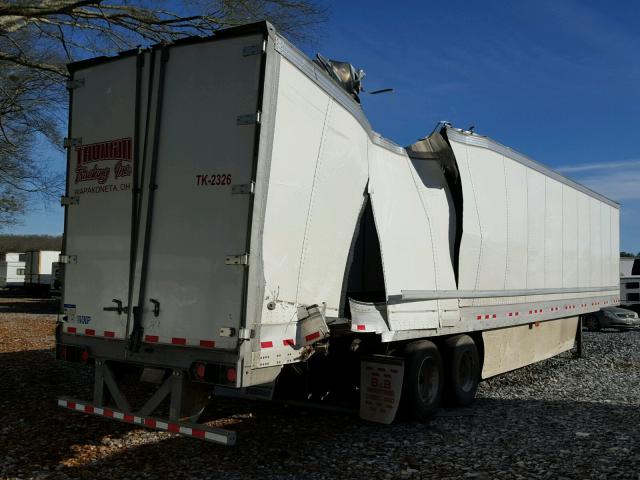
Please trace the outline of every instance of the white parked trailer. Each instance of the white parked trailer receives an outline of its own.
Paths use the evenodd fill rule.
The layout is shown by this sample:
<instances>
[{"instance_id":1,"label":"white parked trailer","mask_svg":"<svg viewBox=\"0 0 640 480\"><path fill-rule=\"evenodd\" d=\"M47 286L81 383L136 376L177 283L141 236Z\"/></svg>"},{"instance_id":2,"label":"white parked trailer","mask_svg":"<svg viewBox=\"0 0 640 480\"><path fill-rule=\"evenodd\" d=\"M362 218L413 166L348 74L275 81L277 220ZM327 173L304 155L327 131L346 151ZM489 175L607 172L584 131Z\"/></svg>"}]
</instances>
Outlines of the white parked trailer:
<instances>
[{"instance_id":1,"label":"white parked trailer","mask_svg":"<svg viewBox=\"0 0 640 480\"><path fill-rule=\"evenodd\" d=\"M25 279L25 260L26 256L24 253L12 252L0 253L0 288L14 288L23 286Z\"/></svg>"},{"instance_id":2,"label":"white parked trailer","mask_svg":"<svg viewBox=\"0 0 640 480\"><path fill-rule=\"evenodd\" d=\"M24 283L27 288L49 288L52 284L53 280L53 263L57 262L60 255L60 251L35 250L26 252L25 265L25 279Z\"/></svg>"},{"instance_id":3,"label":"white parked trailer","mask_svg":"<svg viewBox=\"0 0 640 480\"><path fill-rule=\"evenodd\" d=\"M308 59L266 23L223 31L209 39L195 39L71 65L71 109L65 222L63 312L57 335L58 358L96 361L96 383L93 403L60 398L60 406L175 431L181 418L195 419L203 406L196 400L214 388L227 393L289 390L300 384L312 385L304 397L332 398L360 392L362 417L391 422L402 395L410 412L423 419L436 411L445 390L458 405L472 401L478 380L554 355L573 347L581 315L618 302L618 204L487 138L443 123L431 135L405 149L373 132L355 96L329 73L345 65ZM156 375L165 383L142 409L132 413L111 366L141 369L143 379ZM231 444L234 434L183 425L182 433ZM165 395L171 396L169 421L149 417ZM117 407L105 407L105 384Z\"/></svg>"},{"instance_id":4,"label":"white parked trailer","mask_svg":"<svg viewBox=\"0 0 640 480\"><path fill-rule=\"evenodd\" d=\"M620 257L620 305L637 311L640 307L640 258L630 257Z\"/></svg>"}]
</instances>

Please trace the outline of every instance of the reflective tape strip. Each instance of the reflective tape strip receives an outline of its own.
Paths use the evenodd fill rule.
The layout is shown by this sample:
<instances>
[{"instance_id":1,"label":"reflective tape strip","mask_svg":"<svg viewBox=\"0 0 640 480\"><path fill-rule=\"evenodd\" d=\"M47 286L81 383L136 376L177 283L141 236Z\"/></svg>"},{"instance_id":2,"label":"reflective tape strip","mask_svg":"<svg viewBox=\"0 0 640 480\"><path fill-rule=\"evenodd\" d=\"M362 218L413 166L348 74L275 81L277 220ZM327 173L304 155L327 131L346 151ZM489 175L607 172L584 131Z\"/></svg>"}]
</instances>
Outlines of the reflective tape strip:
<instances>
[{"instance_id":1,"label":"reflective tape strip","mask_svg":"<svg viewBox=\"0 0 640 480\"><path fill-rule=\"evenodd\" d=\"M185 346L189 346L207 348L215 348L216 342L211 339L190 339L183 337L163 337L156 335L144 335L144 342L149 343L158 343ZM101 332L91 328L84 328L79 331L78 327L65 325L64 329L67 333L87 336L108 338L113 339L118 338L115 331L106 330Z\"/></svg>"},{"instance_id":2,"label":"reflective tape strip","mask_svg":"<svg viewBox=\"0 0 640 480\"><path fill-rule=\"evenodd\" d=\"M153 429L160 430L209 441L229 445L234 445L236 440L236 436L235 432L221 429L210 428L203 425L189 425L178 422L173 422L151 417L139 416L133 414L121 412L111 409L99 407L83 402L62 398L57 399L58 406L79 412L116 419L124 422L138 425Z\"/></svg>"},{"instance_id":3,"label":"reflective tape strip","mask_svg":"<svg viewBox=\"0 0 640 480\"><path fill-rule=\"evenodd\" d=\"M192 339L184 337L166 337L155 335L145 335L144 341L148 343L156 343L179 346L210 348L215 348L216 342L211 339Z\"/></svg>"},{"instance_id":4,"label":"reflective tape strip","mask_svg":"<svg viewBox=\"0 0 640 480\"><path fill-rule=\"evenodd\" d=\"M320 333L321 332L317 331L305 336L305 340L307 341L310 341L320 338Z\"/></svg>"},{"instance_id":5,"label":"reflective tape strip","mask_svg":"<svg viewBox=\"0 0 640 480\"><path fill-rule=\"evenodd\" d=\"M552 312L557 312L563 309L566 310L585 309L589 307L589 304L585 303L578 305L569 305L548 307L548 311L543 308L532 308L528 310L528 315L535 315L544 314L545 311ZM493 313L480 313L475 315L476 320L487 320L497 318L497 314ZM592 307L609 304L612 304L620 300L612 299L614 300L606 300L591 303ZM504 313L504 317L512 317L519 316L519 312L508 312ZM356 325L358 331L363 329L360 325Z\"/></svg>"},{"instance_id":6,"label":"reflective tape strip","mask_svg":"<svg viewBox=\"0 0 640 480\"><path fill-rule=\"evenodd\" d=\"M283 347L295 348L295 340L291 338L286 339L276 340L266 340L260 341L260 349L269 349L271 348L280 349Z\"/></svg>"},{"instance_id":7,"label":"reflective tape strip","mask_svg":"<svg viewBox=\"0 0 640 480\"><path fill-rule=\"evenodd\" d=\"M151 418L144 418L143 421L144 426L146 426L152 428L157 428L157 423L155 419Z\"/></svg>"},{"instance_id":8,"label":"reflective tape strip","mask_svg":"<svg viewBox=\"0 0 640 480\"><path fill-rule=\"evenodd\" d=\"M78 331L78 328L73 326L65 326L64 329L67 333L81 335L90 336L94 336L108 338L116 338L116 331L108 331L106 330L101 333L91 328L85 328L84 330Z\"/></svg>"}]
</instances>

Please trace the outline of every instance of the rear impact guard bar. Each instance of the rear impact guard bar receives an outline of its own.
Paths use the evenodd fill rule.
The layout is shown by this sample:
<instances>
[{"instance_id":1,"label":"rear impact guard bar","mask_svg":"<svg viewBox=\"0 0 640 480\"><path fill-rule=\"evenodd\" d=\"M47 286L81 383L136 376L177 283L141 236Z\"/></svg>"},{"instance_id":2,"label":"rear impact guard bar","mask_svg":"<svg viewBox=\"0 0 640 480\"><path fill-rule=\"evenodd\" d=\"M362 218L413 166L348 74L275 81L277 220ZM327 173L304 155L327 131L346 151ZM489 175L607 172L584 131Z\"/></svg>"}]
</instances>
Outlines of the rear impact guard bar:
<instances>
[{"instance_id":1,"label":"rear impact guard bar","mask_svg":"<svg viewBox=\"0 0 640 480\"><path fill-rule=\"evenodd\" d=\"M57 399L58 406L77 412L92 414L150 428L226 445L234 445L236 441L236 432L214 428L191 421L199 416L202 410L201 406L208 397L201 395L195 405L185 399L198 397L198 392L189 380L185 372L176 369L164 380L156 391L146 402L142 407L135 412L124 394L120 389L110 367L102 360L96 358L95 365L94 394L93 403L64 397ZM151 416L167 396L169 399L169 419L156 418ZM105 406L105 387L116 405L115 408Z\"/></svg>"},{"instance_id":2,"label":"rear impact guard bar","mask_svg":"<svg viewBox=\"0 0 640 480\"><path fill-rule=\"evenodd\" d=\"M77 412L90 414L109 418L123 422L142 426L153 429L175 433L185 436L196 438L226 445L234 445L236 440L236 433L232 431L211 428L198 424L183 422L173 422L157 418L126 413L111 408L99 407L84 402L66 398L59 398L57 401L58 406Z\"/></svg>"}]
</instances>

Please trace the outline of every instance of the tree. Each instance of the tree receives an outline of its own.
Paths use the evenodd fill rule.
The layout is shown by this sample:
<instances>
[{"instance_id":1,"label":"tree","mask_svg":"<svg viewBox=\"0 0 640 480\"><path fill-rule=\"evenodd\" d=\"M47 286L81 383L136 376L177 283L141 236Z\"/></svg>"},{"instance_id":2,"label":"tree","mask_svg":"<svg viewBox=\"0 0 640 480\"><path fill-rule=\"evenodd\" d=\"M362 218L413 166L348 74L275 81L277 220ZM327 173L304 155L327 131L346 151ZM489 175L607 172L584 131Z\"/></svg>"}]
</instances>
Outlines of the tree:
<instances>
[{"instance_id":1,"label":"tree","mask_svg":"<svg viewBox=\"0 0 640 480\"><path fill-rule=\"evenodd\" d=\"M0 252L17 252L21 253L33 250L61 250L62 246L62 237L58 235L6 235L0 234Z\"/></svg>"},{"instance_id":2,"label":"tree","mask_svg":"<svg viewBox=\"0 0 640 480\"><path fill-rule=\"evenodd\" d=\"M62 179L50 174L46 161L37 157L42 145L60 149L66 117L66 96L64 85L67 75L65 63L93 56L113 54L118 51L172 40L191 35L209 35L219 29L266 19L272 22L282 32L297 40L308 41L325 18L325 11L313 0L192 0L188 1L114 0L110 2L99 0L22 0L0 1L0 227L16 222L24 211L29 194L35 193L47 196L59 196L63 183Z\"/></svg>"},{"instance_id":3,"label":"tree","mask_svg":"<svg viewBox=\"0 0 640 480\"><path fill-rule=\"evenodd\" d=\"M631 253L625 251L621 251L620 254L621 257L635 257L635 255Z\"/></svg>"}]
</instances>

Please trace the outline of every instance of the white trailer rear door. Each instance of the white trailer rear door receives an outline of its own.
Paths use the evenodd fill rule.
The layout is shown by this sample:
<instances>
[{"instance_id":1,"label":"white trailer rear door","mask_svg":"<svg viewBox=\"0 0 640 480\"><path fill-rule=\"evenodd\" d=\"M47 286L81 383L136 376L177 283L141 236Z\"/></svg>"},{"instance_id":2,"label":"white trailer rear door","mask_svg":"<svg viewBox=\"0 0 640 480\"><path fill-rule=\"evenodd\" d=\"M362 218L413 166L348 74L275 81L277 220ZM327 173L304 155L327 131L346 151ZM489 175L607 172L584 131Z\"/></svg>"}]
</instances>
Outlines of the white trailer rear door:
<instances>
[{"instance_id":1,"label":"white trailer rear door","mask_svg":"<svg viewBox=\"0 0 640 480\"><path fill-rule=\"evenodd\" d=\"M142 322L144 342L228 349L236 348L244 310L246 266L252 199L250 184L253 180L257 119L260 95L263 35L248 36L172 47L166 61L158 151L155 198L149 223L148 266L141 276L145 283ZM152 300L159 303L158 315L154 315ZM247 55L252 50L259 53Z\"/></svg>"},{"instance_id":2,"label":"white trailer rear door","mask_svg":"<svg viewBox=\"0 0 640 480\"><path fill-rule=\"evenodd\" d=\"M136 80L136 56L130 56L75 71L74 78L83 80L84 84L73 89L72 96L70 134L76 146L70 146L67 185L70 204L66 208L65 253L71 261L65 266L65 289L63 298L67 321L63 330L68 333L113 338L125 338L126 315L113 311L104 311L103 308L115 307L114 298L126 305L127 298L131 224L131 173L132 169Z\"/></svg>"}]
</instances>

